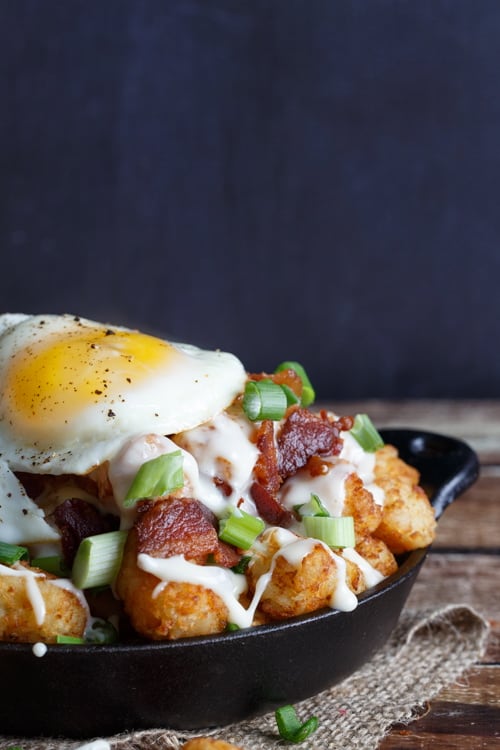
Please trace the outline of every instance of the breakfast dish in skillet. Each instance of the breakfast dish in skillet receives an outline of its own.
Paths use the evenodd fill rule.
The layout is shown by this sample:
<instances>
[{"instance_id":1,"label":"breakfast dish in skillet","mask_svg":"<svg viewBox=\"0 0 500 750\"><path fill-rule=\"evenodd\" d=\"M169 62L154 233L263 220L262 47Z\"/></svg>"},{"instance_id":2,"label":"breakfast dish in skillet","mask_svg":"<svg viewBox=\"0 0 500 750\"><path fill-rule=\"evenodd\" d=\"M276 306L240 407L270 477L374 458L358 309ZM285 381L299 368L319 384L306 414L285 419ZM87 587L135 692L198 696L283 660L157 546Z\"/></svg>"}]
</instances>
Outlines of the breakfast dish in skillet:
<instances>
[{"instance_id":1,"label":"breakfast dish in skillet","mask_svg":"<svg viewBox=\"0 0 500 750\"><path fill-rule=\"evenodd\" d=\"M37 643L102 642L132 638L171 640L257 626L330 607L345 611L356 609L358 595L398 570L398 555L430 545L435 535L435 517L416 470L401 460L395 448L384 443L366 415L341 415L314 408L314 391L301 365L285 361L271 372L249 373L234 355L166 341L143 333L67 315L4 314L0 320L0 641Z\"/></svg>"}]
</instances>

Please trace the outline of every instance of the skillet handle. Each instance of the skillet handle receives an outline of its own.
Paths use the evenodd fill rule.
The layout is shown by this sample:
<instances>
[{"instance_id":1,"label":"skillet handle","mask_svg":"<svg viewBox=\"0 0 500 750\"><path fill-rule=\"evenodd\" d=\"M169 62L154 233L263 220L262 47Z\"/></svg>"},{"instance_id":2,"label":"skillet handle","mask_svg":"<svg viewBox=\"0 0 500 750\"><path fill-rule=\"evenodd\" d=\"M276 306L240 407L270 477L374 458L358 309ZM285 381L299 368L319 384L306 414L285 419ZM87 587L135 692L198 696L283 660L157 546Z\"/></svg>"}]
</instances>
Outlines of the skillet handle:
<instances>
[{"instance_id":1,"label":"skillet handle","mask_svg":"<svg viewBox=\"0 0 500 750\"><path fill-rule=\"evenodd\" d=\"M421 472L422 484L429 494L437 519L441 516L447 506L475 482L479 475L479 461L476 453L467 443L459 439L431 432L408 429L380 429L380 433L384 441L397 447L401 458Z\"/></svg>"}]
</instances>

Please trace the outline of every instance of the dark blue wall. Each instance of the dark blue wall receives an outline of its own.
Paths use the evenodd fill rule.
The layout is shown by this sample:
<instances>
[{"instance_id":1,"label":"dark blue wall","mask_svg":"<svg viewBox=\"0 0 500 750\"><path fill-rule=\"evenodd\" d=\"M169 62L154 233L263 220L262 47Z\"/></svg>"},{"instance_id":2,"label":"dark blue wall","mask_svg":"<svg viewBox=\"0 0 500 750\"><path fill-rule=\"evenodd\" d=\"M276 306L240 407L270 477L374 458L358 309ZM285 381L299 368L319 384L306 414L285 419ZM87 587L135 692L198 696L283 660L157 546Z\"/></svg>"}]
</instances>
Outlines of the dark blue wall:
<instances>
[{"instance_id":1,"label":"dark blue wall","mask_svg":"<svg viewBox=\"0 0 500 750\"><path fill-rule=\"evenodd\" d=\"M302 360L323 397L408 396L500 396L500 3L495 0L207 0L94 1L16 0L0 8L0 254L0 308L5 311L72 312L237 352L249 369L269 369L286 357Z\"/></svg>"}]
</instances>

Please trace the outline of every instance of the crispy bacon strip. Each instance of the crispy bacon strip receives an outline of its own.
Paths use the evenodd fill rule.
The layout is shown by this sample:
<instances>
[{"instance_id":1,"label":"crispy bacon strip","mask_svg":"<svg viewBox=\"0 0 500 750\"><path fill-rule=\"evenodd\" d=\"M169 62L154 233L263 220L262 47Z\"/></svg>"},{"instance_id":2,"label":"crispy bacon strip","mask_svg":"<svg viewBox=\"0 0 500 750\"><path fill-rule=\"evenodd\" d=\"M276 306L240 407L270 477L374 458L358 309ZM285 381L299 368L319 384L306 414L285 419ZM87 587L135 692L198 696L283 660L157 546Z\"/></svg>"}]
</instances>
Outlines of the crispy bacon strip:
<instances>
[{"instance_id":1,"label":"crispy bacon strip","mask_svg":"<svg viewBox=\"0 0 500 750\"><path fill-rule=\"evenodd\" d=\"M259 451L259 455L254 468L254 476L257 482L269 493L273 495L277 492L282 482L278 469L278 459L277 450L274 437L274 423L270 420L264 420L257 429L256 438L256 444Z\"/></svg>"},{"instance_id":2,"label":"crispy bacon strip","mask_svg":"<svg viewBox=\"0 0 500 750\"><path fill-rule=\"evenodd\" d=\"M337 455L341 451L343 442L340 436L341 427L338 422L332 421L324 414L316 414L305 409L300 407L290 410L287 418L277 438L278 456L278 472L283 480L292 475L305 465L310 458L315 455Z\"/></svg>"},{"instance_id":3,"label":"crispy bacon strip","mask_svg":"<svg viewBox=\"0 0 500 750\"><path fill-rule=\"evenodd\" d=\"M168 498L163 500L145 501L139 504L135 527L137 534L138 552L143 552L155 557L169 557L182 554L188 559L199 564L205 564L210 557L222 567L233 567L241 557L234 548L219 540L215 524L216 519L209 509L197 500L190 498Z\"/></svg>"},{"instance_id":4,"label":"crispy bacon strip","mask_svg":"<svg viewBox=\"0 0 500 750\"><path fill-rule=\"evenodd\" d=\"M317 414L300 407L294 406L289 409L284 423L276 439L274 433L274 424L270 421L263 421L257 430L256 443L259 449L259 455L254 471L255 481L251 488L251 495L261 516L270 524L288 527L293 519L293 514L282 505L277 498L279 488L284 480L315 459L320 462L321 456L336 455L341 451L343 442L340 436L341 431L350 429L352 425L352 418L346 416L336 420L323 411Z\"/></svg>"},{"instance_id":5,"label":"crispy bacon strip","mask_svg":"<svg viewBox=\"0 0 500 750\"><path fill-rule=\"evenodd\" d=\"M295 518L292 512L283 506L275 496L270 493L267 489L257 482L253 482L250 491L252 498L255 502L258 513L268 524L278 526L289 527Z\"/></svg>"}]
</instances>

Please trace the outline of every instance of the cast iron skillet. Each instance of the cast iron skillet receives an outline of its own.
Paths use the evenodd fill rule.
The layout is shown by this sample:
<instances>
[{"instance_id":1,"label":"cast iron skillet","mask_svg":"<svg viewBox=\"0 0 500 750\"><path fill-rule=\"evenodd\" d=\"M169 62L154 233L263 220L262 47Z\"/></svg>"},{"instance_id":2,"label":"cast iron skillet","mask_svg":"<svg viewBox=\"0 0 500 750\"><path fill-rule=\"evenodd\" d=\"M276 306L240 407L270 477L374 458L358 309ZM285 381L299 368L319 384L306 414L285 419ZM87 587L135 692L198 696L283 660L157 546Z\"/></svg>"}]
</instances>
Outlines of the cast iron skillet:
<instances>
[{"instance_id":1,"label":"cast iron skillet","mask_svg":"<svg viewBox=\"0 0 500 750\"><path fill-rule=\"evenodd\" d=\"M7 735L34 736L63 736L81 739L108 735L127 730L160 727L179 729L196 729L238 721L288 703L293 703L319 692L349 676L370 658L387 640L396 623L428 550L410 552L395 574L359 598L359 605L353 612L345 613L329 609L283 622L216 636L193 638L170 642L91 646L51 645L44 657L35 657L30 644L0 644L0 669L3 685L0 718L0 732ZM402 458L420 470L422 484L430 495L438 518L451 502L476 480L478 473L478 460L473 450L463 441L437 434L406 429L382 431L384 440L398 447Z\"/></svg>"}]
</instances>

